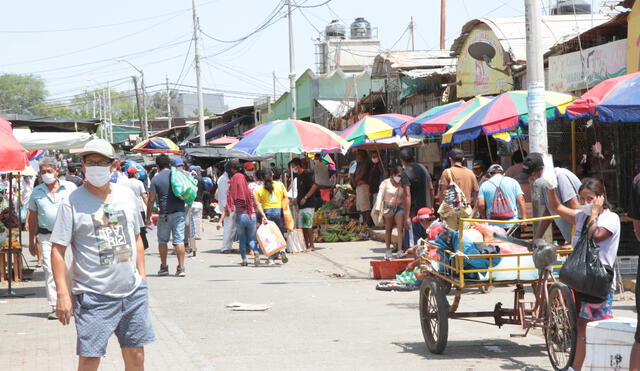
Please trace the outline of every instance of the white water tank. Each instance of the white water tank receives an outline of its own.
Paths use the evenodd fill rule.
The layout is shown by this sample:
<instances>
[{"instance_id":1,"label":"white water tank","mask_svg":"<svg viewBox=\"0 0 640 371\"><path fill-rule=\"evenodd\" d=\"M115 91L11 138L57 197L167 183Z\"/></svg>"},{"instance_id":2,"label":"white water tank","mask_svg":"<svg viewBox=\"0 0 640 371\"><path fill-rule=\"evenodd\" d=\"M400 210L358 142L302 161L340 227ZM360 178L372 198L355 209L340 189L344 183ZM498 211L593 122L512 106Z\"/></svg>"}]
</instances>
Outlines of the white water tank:
<instances>
[{"instance_id":1,"label":"white water tank","mask_svg":"<svg viewBox=\"0 0 640 371\"><path fill-rule=\"evenodd\" d=\"M346 37L346 27L343 23L338 20L332 20L325 28L325 37L328 38L336 38L345 39Z\"/></svg>"}]
</instances>

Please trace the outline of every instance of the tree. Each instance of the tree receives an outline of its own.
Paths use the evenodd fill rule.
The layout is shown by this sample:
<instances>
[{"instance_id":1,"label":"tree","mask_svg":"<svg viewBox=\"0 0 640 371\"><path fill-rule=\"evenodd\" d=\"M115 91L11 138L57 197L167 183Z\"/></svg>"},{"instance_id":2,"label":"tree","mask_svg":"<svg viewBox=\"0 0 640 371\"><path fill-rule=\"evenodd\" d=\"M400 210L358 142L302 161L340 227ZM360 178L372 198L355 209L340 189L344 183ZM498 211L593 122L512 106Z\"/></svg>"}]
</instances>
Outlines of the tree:
<instances>
[{"instance_id":1,"label":"tree","mask_svg":"<svg viewBox=\"0 0 640 371\"><path fill-rule=\"evenodd\" d=\"M38 76L32 75L6 74L0 75L0 110L7 111L19 114L30 114L38 107L43 104L48 93L45 87L44 80Z\"/></svg>"},{"instance_id":2,"label":"tree","mask_svg":"<svg viewBox=\"0 0 640 371\"><path fill-rule=\"evenodd\" d=\"M214 114L212 113L205 107L203 111L203 116L213 116ZM195 117L199 116L199 112L197 108L193 110L193 113L194 117Z\"/></svg>"}]
</instances>

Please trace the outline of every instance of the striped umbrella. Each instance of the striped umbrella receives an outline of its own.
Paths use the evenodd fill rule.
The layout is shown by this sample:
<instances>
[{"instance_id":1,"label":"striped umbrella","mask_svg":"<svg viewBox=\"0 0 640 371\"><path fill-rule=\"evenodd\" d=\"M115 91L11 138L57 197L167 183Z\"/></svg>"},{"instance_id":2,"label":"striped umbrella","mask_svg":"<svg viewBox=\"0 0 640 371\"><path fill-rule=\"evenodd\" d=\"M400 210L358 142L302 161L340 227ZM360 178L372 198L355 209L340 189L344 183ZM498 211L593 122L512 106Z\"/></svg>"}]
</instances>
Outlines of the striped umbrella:
<instances>
[{"instance_id":1,"label":"striped umbrella","mask_svg":"<svg viewBox=\"0 0 640 371\"><path fill-rule=\"evenodd\" d=\"M458 101L434 107L415 117L416 118L412 121L407 122L404 126L404 131L412 135L431 134L428 127L423 128L422 124L427 122L429 119L446 113L461 106L465 101L463 100Z\"/></svg>"},{"instance_id":2,"label":"striped umbrella","mask_svg":"<svg viewBox=\"0 0 640 371\"><path fill-rule=\"evenodd\" d=\"M606 122L636 122L640 121L640 71L606 80L598 84L567 107L567 116L573 119L586 116L597 117L599 121Z\"/></svg>"},{"instance_id":3,"label":"striped umbrella","mask_svg":"<svg viewBox=\"0 0 640 371\"><path fill-rule=\"evenodd\" d=\"M527 91L521 90L502 93L464 119L459 121L442 135L442 144L446 145L474 139L483 133L487 135L494 135L497 139L506 138L506 135L496 135L517 129L520 123L528 125ZM547 119L551 120L560 114L564 114L568 105L575 100L575 97L569 94L545 91L545 100Z\"/></svg>"},{"instance_id":4,"label":"striped umbrella","mask_svg":"<svg viewBox=\"0 0 640 371\"><path fill-rule=\"evenodd\" d=\"M437 108L442 107L430 116L426 116L430 111L425 112L425 117L417 122L413 122L409 124L407 132L410 134L433 135L440 135L446 132L449 128L453 127L479 109L491 101L491 98L478 96L470 100L462 103L458 102L451 103L447 105L436 107Z\"/></svg>"},{"instance_id":5,"label":"striped umbrella","mask_svg":"<svg viewBox=\"0 0 640 371\"><path fill-rule=\"evenodd\" d=\"M161 137L156 137L154 138L149 138L143 141L135 146L131 149L132 152L155 153L174 153L178 154L183 152L174 142L167 138Z\"/></svg>"},{"instance_id":6,"label":"striped umbrella","mask_svg":"<svg viewBox=\"0 0 640 371\"><path fill-rule=\"evenodd\" d=\"M225 148L232 148L253 155L259 155L271 153L313 153L346 151L351 144L330 130L320 125L295 119L273 121L263 124L257 127L237 143L229 145Z\"/></svg>"},{"instance_id":7,"label":"striped umbrella","mask_svg":"<svg viewBox=\"0 0 640 371\"><path fill-rule=\"evenodd\" d=\"M376 115L366 116L355 123L343 131L340 136L346 140L352 142L356 145L364 143L368 140L377 140L391 137L395 134L401 134L401 127L407 122L413 120L413 117L400 114L380 114Z\"/></svg>"}]
</instances>

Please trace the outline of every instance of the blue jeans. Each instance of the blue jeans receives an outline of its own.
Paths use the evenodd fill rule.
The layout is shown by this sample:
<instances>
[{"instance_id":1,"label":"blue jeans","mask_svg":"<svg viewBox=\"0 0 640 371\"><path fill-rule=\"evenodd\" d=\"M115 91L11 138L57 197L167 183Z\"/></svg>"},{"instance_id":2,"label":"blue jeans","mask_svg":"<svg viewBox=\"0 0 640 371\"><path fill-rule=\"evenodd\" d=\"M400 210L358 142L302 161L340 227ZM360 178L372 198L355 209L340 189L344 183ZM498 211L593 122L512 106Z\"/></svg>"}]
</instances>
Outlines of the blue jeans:
<instances>
[{"instance_id":1,"label":"blue jeans","mask_svg":"<svg viewBox=\"0 0 640 371\"><path fill-rule=\"evenodd\" d=\"M264 209L265 214L268 220L273 222L278 226L280 230L283 235L283 237L286 232L286 229L284 225L283 212L284 211L280 208L273 208L269 209Z\"/></svg>"},{"instance_id":2,"label":"blue jeans","mask_svg":"<svg viewBox=\"0 0 640 371\"><path fill-rule=\"evenodd\" d=\"M420 238L426 238L426 231L419 222L412 222L412 229L407 231L405 228L404 235L403 250L407 251L406 250L411 247L415 245ZM411 238L413 239L413 244L411 244ZM410 236L409 234L413 234Z\"/></svg>"},{"instance_id":3,"label":"blue jeans","mask_svg":"<svg viewBox=\"0 0 640 371\"><path fill-rule=\"evenodd\" d=\"M251 215L246 214L236 214L236 220L237 236L239 241L240 253L243 261L247 259L247 247L254 251L255 254L259 254L259 249L256 242L256 218L255 214Z\"/></svg>"}]
</instances>

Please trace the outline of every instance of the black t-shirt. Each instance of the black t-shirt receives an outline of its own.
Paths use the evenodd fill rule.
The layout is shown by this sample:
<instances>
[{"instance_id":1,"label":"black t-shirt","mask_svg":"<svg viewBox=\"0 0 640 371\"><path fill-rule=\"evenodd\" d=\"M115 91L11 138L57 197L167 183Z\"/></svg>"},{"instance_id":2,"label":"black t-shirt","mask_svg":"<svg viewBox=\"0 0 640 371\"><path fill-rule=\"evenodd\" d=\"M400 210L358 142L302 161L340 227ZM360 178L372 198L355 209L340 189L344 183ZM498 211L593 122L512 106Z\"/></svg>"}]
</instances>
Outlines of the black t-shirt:
<instances>
[{"instance_id":1,"label":"black t-shirt","mask_svg":"<svg viewBox=\"0 0 640 371\"><path fill-rule=\"evenodd\" d=\"M628 211L629 217L633 219L640 220L640 173L634 179L632 184L631 201Z\"/></svg>"},{"instance_id":2,"label":"black t-shirt","mask_svg":"<svg viewBox=\"0 0 640 371\"><path fill-rule=\"evenodd\" d=\"M312 170L307 170L300 174L297 175L297 199L299 205L300 202L307 194L314 184L314 174ZM316 198L318 194L317 189L316 192L307 199L303 208L308 207L315 207L316 203Z\"/></svg>"},{"instance_id":3,"label":"black t-shirt","mask_svg":"<svg viewBox=\"0 0 640 371\"><path fill-rule=\"evenodd\" d=\"M205 190L204 182L202 177L198 174L195 178L197 181L197 190L196 197L193 202L203 202L203 194Z\"/></svg>"},{"instance_id":4,"label":"black t-shirt","mask_svg":"<svg viewBox=\"0 0 640 371\"><path fill-rule=\"evenodd\" d=\"M150 192L157 194L157 202L159 209L159 214L169 214L171 213L185 210L185 206L184 201L175 196L172 189L170 179L170 169L166 169L156 174L151 183Z\"/></svg>"},{"instance_id":5,"label":"black t-shirt","mask_svg":"<svg viewBox=\"0 0 640 371\"><path fill-rule=\"evenodd\" d=\"M371 168L368 175L369 176L368 181L371 195L372 194L378 193L380 185L383 179L382 165L379 163L375 163L371 162Z\"/></svg>"},{"instance_id":6,"label":"black t-shirt","mask_svg":"<svg viewBox=\"0 0 640 371\"><path fill-rule=\"evenodd\" d=\"M74 184L78 187L81 187L84 183L84 181L80 177L73 175L67 175L66 178L66 180Z\"/></svg>"},{"instance_id":7,"label":"black t-shirt","mask_svg":"<svg viewBox=\"0 0 640 371\"><path fill-rule=\"evenodd\" d=\"M401 184L404 186L410 186L411 196L411 205L410 216L415 216L420 208L425 207L432 208L430 196L431 178L427 168L420 164L413 163L405 167L404 171L401 177Z\"/></svg>"}]
</instances>

